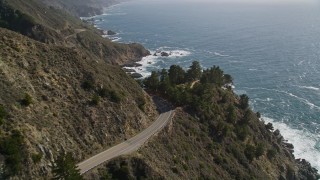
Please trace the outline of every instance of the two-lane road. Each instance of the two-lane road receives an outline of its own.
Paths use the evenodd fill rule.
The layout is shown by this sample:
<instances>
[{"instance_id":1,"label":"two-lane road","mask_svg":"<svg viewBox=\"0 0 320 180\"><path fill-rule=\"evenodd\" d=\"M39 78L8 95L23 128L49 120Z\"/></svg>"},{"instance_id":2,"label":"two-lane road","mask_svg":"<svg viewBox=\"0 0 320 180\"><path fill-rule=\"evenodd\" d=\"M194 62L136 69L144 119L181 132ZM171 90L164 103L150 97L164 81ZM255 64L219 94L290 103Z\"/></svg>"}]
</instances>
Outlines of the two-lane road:
<instances>
[{"instance_id":1,"label":"two-lane road","mask_svg":"<svg viewBox=\"0 0 320 180\"><path fill-rule=\"evenodd\" d=\"M172 110L161 114L160 115L156 121L150 126L137 135L124 142L121 143L86 160L78 164L77 165L80 170L80 173L83 174L93 168L109 160L118 156L130 153L136 150L144 144L150 137L158 132L169 122L173 115L174 111Z\"/></svg>"}]
</instances>

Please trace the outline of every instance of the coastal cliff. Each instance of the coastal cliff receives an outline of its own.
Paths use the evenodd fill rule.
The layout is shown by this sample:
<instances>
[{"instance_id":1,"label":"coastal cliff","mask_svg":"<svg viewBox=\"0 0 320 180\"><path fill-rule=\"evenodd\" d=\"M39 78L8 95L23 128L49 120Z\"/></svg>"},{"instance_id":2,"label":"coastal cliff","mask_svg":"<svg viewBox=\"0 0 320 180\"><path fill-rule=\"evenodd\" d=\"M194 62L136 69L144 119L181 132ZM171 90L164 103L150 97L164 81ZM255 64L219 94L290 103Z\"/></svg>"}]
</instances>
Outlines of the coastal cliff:
<instances>
[{"instance_id":1,"label":"coastal cliff","mask_svg":"<svg viewBox=\"0 0 320 180\"><path fill-rule=\"evenodd\" d=\"M140 44L127 44L115 43L101 37L101 31L69 14L81 16L85 14L100 13L87 5L94 1L80 1L76 9L72 10L73 5L79 1L0 0L0 156L0 163L2 167L0 173L1 179L50 179L52 175L52 167L56 164L59 154L71 153L75 157L75 161L79 162L135 135L150 125L159 115L154 101L135 80L126 74L119 65L137 61L150 53ZM179 93L174 97L149 87L152 81L148 77L146 85L149 91L165 98L177 107L175 116L170 125L153 138L143 147L131 155L117 158L94 169L83 177L90 179L167 179L187 179L191 178L224 179L257 179L261 178L272 179L314 179L317 175L316 171L304 160L299 161L294 159L292 145L286 144L279 132L271 129L272 125L265 125L258 115L247 108L241 109L239 105L240 98L230 90L216 86L203 90L199 84L193 84L191 89L204 96L192 96L185 98L186 93L179 92L189 83L177 84L162 92ZM230 105L234 105L232 121L227 120L230 112ZM239 125L245 118L250 118L245 128ZM89 10L82 14L80 10L83 4ZM190 109L186 102L202 108Z\"/></svg>"}]
</instances>

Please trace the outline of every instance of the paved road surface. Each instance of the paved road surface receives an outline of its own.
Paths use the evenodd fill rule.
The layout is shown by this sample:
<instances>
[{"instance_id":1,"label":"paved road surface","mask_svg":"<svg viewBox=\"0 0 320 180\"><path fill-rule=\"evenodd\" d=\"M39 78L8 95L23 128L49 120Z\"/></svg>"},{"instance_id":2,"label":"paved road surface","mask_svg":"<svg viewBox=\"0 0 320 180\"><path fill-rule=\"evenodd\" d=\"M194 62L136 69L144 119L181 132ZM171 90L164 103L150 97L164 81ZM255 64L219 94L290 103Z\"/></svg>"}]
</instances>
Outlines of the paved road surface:
<instances>
[{"instance_id":1,"label":"paved road surface","mask_svg":"<svg viewBox=\"0 0 320 180\"><path fill-rule=\"evenodd\" d=\"M174 111L172 110L161 114L160 115L156 121L150 126L146 129L137 135L128 140L117 145L90 158L78 164L77 165L80 170L80 173L83 174L88 171L104 162L121 155L127 154L132 152L136 150L146 142L151 136L155 134L163 128L169 121L172 117Z\"/></svg>"},{"instance_id":2,"label":"paved road surface","mask_svg":"<svg viewBox=\"0 0 320 180\"><path fill-rule=\"evenodd\" d=\"M68 39L72 37L76 37L76 35L82 32L86 31L86 29L75 29L75 33L72 34L65 37L65 39Z\"/></svg>"}]
</instances>

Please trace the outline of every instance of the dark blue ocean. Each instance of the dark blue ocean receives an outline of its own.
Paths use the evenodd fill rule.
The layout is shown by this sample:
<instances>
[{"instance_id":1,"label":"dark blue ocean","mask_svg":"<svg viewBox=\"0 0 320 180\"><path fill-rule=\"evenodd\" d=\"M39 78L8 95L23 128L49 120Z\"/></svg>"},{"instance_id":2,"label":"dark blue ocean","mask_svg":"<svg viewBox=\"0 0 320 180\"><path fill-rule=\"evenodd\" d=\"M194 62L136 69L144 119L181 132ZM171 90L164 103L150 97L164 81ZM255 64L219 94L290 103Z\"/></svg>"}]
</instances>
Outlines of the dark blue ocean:
<instances>
[{"instance_id":1,"label":"dark blue ocean","mask_svg":"<svg viewBox=\"0 0 320 180\"><path fill-rule=\"evenodd\" d=\"M117 35L109 37L117 41L126 43L139 42L152 52L159 50L171 52L170 57L163 58L151 56L142 59L143 66L135 69L145 76L153 69L167 68L173 64L178 64L186 68L195 60L200 61L205 68L217 65L223 68L226 73L231 74L234 78L235 91L239 94L247 93L251 100L251 105L254 110L262 113L265 121L274 123L275 128L279 129L285 138L295 146L295 158L305 158L320 171L320 5L316 3L262 3L258 4L248 3L180 2L141 0L120 4L106 9L106 13L95 17L97 28L116 31Z\"/></svg>"}]
</instances>

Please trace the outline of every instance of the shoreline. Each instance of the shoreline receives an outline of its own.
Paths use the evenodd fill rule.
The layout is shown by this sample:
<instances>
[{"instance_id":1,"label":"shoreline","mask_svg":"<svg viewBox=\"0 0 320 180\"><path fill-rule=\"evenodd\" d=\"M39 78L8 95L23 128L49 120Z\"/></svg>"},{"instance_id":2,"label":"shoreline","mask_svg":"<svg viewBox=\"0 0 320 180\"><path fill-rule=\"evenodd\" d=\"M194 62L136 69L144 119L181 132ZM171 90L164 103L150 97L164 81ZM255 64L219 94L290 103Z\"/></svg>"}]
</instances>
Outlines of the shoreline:
<instances>
[{"instance_id":1,"label":"shoreline","mask_svg":"<svg viewBox=\"0 0 320 180\"><path fill-rule=\"evenodd\" d=\"M104 38L108 38L110 41L125 44L139 44L143 46L148 52L149 50L149 54L145 56L143 56L139 59L133 59L127 63L120 65L125 72L129 75L135 79L139 79L144 78L150 75L152 73L147 70L147 69L157 62L157 60L167 60L167 59L183 57L188 56L193 53L185 49L180 48L176 48L160 47L155 50L152 50L147 48L143 45L139 43L133 43L117 42L122 39L121 38L116 36L120 34L111 29L103 29L98 27L96 22L104 21L102 20L104 19L98 16L108 15L108 9L117 6L129 1L124 1L126 2L120 2L116 4L106 7L104 7L103 13L99 14L101 15L96 15L88 17L79 17L83 20L85 20L92 24L93 26L101 32L101 36ZM108 34L108 32L110 32L113 34Z\"/></svg>"},{"instance_id":2,"label":"shoreline","mask_svg":"<svg viewBox=\"0 0 320 180\"><path fill-rule=\"evenodd\" d=\"M144 77L146 77L141 74L137 72L133 69L129 70L129 68L138 67L144 66L139 62L143 61L143 58L145 58L151 55L150 50L146 48L146 47L139 43L131 43L117 42L122 39L120 38L122 37L117 37L115 36L120 34L119 33L111 29L102 29L98 27L96 22L103 21L103 19L97 17L101 16L106 15L108 14L107 10L113 7L117 6L130 1L121 1L123 2L118 2L113 4L109 6L102 7L101 12L96 14L92 16L83 17L79 17L81 20L91 25L99 31L102 38L107 39L108 39L112 42L117 43L129 45L132 44L138 44L142 46L148 53L146 53L142 56L137 59L132 59L127 62L128 63L118 65L129 75L135 79L139 79Z\"/></svg>"}]
</instances>

